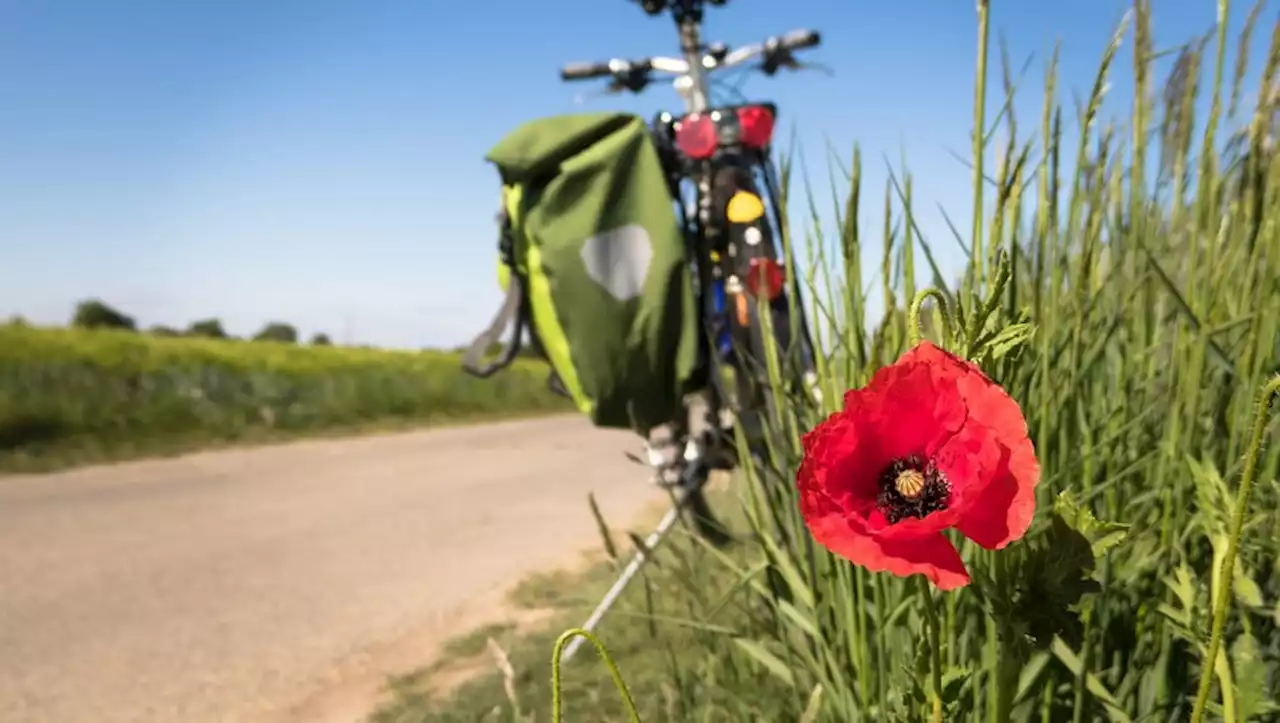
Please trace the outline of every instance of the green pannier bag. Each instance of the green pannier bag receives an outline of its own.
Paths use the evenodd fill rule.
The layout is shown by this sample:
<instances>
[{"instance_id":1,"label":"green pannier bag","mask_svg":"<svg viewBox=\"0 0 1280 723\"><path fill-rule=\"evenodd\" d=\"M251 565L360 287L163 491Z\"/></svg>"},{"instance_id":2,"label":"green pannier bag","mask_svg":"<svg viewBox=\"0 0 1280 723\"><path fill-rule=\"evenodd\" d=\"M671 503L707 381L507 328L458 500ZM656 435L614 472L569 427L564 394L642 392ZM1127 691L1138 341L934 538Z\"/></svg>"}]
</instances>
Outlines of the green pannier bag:
<instances>
[{"instance_id":1,"label":"green pannier bag","mask_svg":"<svg viewBox=\"0 0 1280 723\"><path fill-rule=\"evenodd\" d=\"M502 184L499 281L507 296L491 326L477 338L464 357L464 367L475 376L487 377L512 363L527 333L536 354L548 360L553 370L552 383L599 427L629 428L645 436L653 428L676 421L695 374L699 355L698 316L685 244L656 147L642 118L621 112L553 116L524 124L496 144L485 157L498 168ZM497 345L507 327L513 329L502 354L488 363L481 360Z\"/></svg>"}]
</instances>

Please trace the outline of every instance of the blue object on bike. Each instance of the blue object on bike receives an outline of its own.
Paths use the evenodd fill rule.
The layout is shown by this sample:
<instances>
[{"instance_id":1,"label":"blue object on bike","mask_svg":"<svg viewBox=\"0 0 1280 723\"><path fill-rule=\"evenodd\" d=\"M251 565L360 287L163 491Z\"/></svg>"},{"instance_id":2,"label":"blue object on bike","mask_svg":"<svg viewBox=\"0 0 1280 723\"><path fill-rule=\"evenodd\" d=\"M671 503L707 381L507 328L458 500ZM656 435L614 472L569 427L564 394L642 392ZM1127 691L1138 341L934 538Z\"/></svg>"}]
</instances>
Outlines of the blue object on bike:
<instances>
[{"instance_id":1,"label":"blue object on bike","mask_svg":"<svg viewBox=\"0 0 1280 723\"><path fill-rule=\"evenodd\" d=\"M713 281L713 297L714 317L718 322L717 348L720 353L727 355L732 349L732 342L725 316L726 308L726 298L724 281L720 278Z\"/></svg>"}]
</instances>

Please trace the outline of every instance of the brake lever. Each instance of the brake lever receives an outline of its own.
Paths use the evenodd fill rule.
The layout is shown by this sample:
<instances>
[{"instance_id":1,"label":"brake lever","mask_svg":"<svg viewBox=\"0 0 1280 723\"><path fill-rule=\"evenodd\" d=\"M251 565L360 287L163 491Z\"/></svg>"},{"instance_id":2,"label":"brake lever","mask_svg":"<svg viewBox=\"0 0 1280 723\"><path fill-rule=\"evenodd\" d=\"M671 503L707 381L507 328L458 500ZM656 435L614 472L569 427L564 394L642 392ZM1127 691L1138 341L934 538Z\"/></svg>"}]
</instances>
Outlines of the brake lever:
<instances>
[{"instance_id":1,"label":"brake lever","mask_svg":"<svg viewBox=\"0 0 1280 723\"><path fill-rule=\"evenodd\" d=\"M802 62L797 59L790 50L780 50L760 65L760 70L766 75L772 77L782 68L792 71L796 71L812 69L822 72L829 77L834 77L834 71L828 66L823 64Z\"/></svg>"},{"instance_id":2,"label":"brake lever","mask_svg":"<svg viewBox=\"0 0 1280 723\"><path fill-rule=\"evenodd\" d=\"M759 67L761 72L770 77L774 76L781 67L793 68L799 64L791 51L779 48L768 54Z\"/></svg>"},{"instance_id":3,"label":"brake lever","mask_svg":"<svg viewBox=\"0 0 1280 723\"><path fill-rule=\"evenodd\" d=\"M580 105L585 105L588 101L593 99L611 95L619 95L628 89L625 85L615 79L610 82L605 88L599 90L581 93L575 96L575 104Z\"/></svg>"},{"instance_id":4,"label":"brake lever","mask_svg":"<svg viewBox=\"0 0 1280 723\"><path fill-rule=\"evenodd\" d=\"M820 72L829 77L834 77L834 70L826 64L796 61L787 65L788 69L793 71L812 70Z\"/></svg>"}]
</instances>

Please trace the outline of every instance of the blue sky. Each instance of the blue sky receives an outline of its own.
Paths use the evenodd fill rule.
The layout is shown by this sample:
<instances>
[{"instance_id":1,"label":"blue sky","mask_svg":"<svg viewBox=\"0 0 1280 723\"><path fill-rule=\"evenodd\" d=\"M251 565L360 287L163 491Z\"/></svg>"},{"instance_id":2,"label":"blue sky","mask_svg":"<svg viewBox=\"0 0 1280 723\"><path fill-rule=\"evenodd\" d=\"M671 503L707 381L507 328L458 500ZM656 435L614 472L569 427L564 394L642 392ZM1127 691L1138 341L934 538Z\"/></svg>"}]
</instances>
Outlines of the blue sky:
<instances>
[{"instance_id":1,"label":"blue sky","mask_svg":"<svg viewBox=\"0 0 1280 723\"><path fill-rule=\"evenodd\" d=\"M220 317L234 334L250 333L273 318L356 343L409 347L459 345L484 326L497 305L493 218L498 180L482 156L507 130L532 117L579 110L622 109L649 114L678 100L668 87L656 85L642 96L574 100L598 85L561 83L557 68L570 61L676 54L671 20L650 18L625 0L518 1L370 0L3 0L0 10L0 315L20 314L37 323L63 323L78 299L98 295L143 323L182 326L194 318ZM886 154L896 165L904 152L913 173L921 223L952 269L958 256L935 207L941 203L963 228L969 218L970 172L947 151L969 155L976 15L971 0L788 0L733 0L707 14L706 38L739 45L802 26L822 30L824 45L806 56L835 70L751 78L744 91L780 103L782 132L796 128L821 200L829 197L823 146L829 141L846 156L856 139L866 159L864 234L879 236ZM1121 0L993 0L993 27L1006 36L1015 66L1035 52L1019 107L1025 126L1038 122L1042 68L1056 38L1063 44L1061 85L1085 95L1114 25L1128 5ZM1214 0L1154 0L1156 44L1167 47L1213 27ZM1126 44L1113 94L1127 111L1129 51ZM1254 40L1255 56L1264 53L1273 9ZM1231 14L1233 36L1249 8L1238 1ZM992 80L998 79L998 51L993 33Z\"/></svg>"}]
</instances>

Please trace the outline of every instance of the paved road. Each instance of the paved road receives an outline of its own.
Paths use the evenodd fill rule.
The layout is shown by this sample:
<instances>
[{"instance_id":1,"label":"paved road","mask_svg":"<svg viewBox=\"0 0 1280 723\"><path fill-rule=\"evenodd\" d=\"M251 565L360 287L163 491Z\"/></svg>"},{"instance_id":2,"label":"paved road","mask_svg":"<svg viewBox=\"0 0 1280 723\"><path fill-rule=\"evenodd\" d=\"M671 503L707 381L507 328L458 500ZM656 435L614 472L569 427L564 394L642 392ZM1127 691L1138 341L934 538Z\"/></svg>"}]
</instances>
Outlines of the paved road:
<instances>
[{"instance_id":1,"label":"paved road","mask_svg":"<svg viewBox=\"0 0 1280 723\"><path fill-rule=\"evenodd\" d=\"M574 552L598 539L585 496L594 490L607 518L620 525L662 496L646 483L644 471L622 455L638 446L630 433L597 431L575 416L358 439L314 441L83 469L54 475L0 478L0 721L7 723L225 723L348 721L360 717L387 671L420 663L440 641L500 609L501 591L530 570L574 561Z\"/></svg>"}]
</instances>

